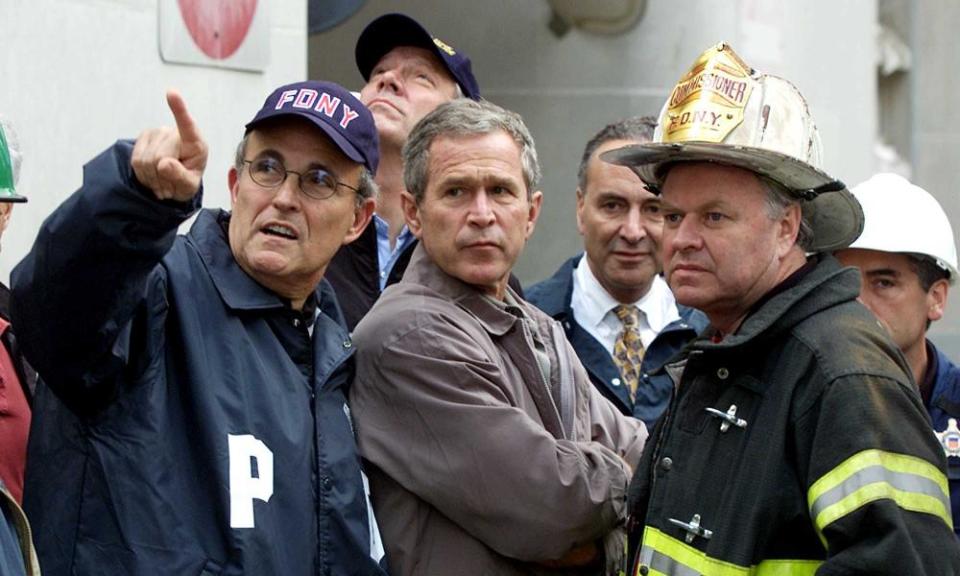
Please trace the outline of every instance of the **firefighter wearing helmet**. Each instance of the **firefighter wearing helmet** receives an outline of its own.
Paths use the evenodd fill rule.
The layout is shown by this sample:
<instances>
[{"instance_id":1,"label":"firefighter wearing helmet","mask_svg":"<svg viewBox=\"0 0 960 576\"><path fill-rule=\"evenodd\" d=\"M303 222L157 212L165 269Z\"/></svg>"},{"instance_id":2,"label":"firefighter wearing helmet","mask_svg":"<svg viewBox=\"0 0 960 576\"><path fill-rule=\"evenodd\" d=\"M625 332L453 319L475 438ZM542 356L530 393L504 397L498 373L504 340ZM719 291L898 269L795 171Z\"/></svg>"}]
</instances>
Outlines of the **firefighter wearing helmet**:
<instances>
[{"instance_id":1,"label":"firefighter wearing helmet","mask_svg":"<svg viewBox=\"0 0 960 576\"><path fill-rule=\"evenodd\" d=\"M960 535L960 435L957 424L960 419L960 370L925 337L931 323L943 318L949 289L957 279L957 254L953 230L945 212L930 193L895 174L877 174L851 190L863 207L865 222L863 233L849 248L837 252L836 256L841 263L859 268L862 278L860 300L877 318L903 353L910 366L919 392L947 458L954 530Z\"/></svg>"},{"instance_id":2,"label":"firefighter wearing helmet","mask_svg":"<svg viewBox=\"0 0 960 576\"><path fill-rule=\"evenodd\" d=\"M849 246L863 230L862 208L844 184L820 169L820 138L802 94L786 80L753 70L725 43L705 51L675 87L662 110L654 141L607 152L601 158L631 167L661 197L664 226L661 247L665 277L679 303L702 310L711 325L664 369L675 381L675 394L649 440L629 490L631 574L681 575L824 574L960 574L960 549L953 534L944 455L919 402L905 360L869 311L858 302L859 276L855 270L843 267L830 253Z\"/></svg>"}]
</instances>

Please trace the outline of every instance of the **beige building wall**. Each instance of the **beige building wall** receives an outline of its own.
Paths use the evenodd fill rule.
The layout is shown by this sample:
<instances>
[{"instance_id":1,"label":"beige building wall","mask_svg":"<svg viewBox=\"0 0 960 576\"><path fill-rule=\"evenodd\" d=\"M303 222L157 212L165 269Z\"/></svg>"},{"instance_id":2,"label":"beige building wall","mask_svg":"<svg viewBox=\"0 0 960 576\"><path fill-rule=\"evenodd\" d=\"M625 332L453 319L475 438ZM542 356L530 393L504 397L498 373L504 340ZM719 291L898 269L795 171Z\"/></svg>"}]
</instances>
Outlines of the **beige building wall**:
<instances>
[{"instance_id":1,"label":"beige building wall","mask_svg":"<svg viewBox=\"0 0 960 576\"><path fill-rule=\"evenodd\" d=\"M912 50L912 68L904 75L909 95L910 137L908 141L912 148L904 152L913 167L913 180L937 198L951 219L956 241L960 232L960 196L958 192L960 180L960 111L953 100L953 87L960 89L960 81L954 72L960 59L960 44L956 40L956 23L960 21L960 4L950 0L934 0L922 2L908 2L904 10L904 18L908 23L908 43ZM960 362L960 284L953 286L945 318L933 325L930 337L956 362Z\"/></svg>"},{"instance_id":2,"label":"beige building wall","mask_svg":"<svg viewBox=\"0 0 960 576\"><path fill-rule=\"evenodd\" d=\"M11 269L27 253L44 218L82 183L82 165L119 138L135 138L144 128L174 124L163 96L167 88L178 88L210 146L203 205L229 207L226 175L245 125L276 85L306 78L306 0L275 0L264 3L267 9L270 58L265 70L254 72L166 63L160 57L158 0L0 0L0 113L12 119L22 140L25 157L18 191L29 198L29 203L16 206L0 252L0 280L6 283Z\"/></svg>"}]
</instances>

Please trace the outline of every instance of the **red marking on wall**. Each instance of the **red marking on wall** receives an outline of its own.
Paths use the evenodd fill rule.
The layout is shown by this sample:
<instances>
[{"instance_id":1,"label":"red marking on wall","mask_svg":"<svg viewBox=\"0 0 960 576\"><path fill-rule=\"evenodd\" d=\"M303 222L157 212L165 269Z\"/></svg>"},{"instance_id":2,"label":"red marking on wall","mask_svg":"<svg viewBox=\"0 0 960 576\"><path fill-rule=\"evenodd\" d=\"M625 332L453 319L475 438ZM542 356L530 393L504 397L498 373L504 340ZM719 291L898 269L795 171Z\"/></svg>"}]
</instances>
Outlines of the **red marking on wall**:
<instances>
[{"instance_id":1,"label":"red marking on wall","mask_svg":"<svg viewBox=\"0 0 960 576\"><path fill-rule=\"evenodd\" d=\"M216 60L226 59L235 53L245 40L257 8L257 0L177 0L185 24L193 40L205 55Z\"/></svg>"}]
</instances>

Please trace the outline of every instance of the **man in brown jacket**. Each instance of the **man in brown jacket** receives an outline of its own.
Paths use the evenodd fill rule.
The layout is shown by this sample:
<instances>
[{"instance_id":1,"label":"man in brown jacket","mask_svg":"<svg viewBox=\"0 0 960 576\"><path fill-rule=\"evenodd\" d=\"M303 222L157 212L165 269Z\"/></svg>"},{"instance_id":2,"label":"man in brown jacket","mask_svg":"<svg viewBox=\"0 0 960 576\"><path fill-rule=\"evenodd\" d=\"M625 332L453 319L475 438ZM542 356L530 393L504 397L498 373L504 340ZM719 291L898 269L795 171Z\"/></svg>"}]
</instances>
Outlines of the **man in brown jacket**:
<instances>
[{"instance_id":1,"label":"man in brown jacket","mask_svg":"<svg viewBox=\"0 0 960 576\"><path fill-rule=\"evenodd\" d=\"M623 416L594 389L558 323L528 304L506 285L511 269L534 228L542 200L536 152L530 135L519 116L489 103L461 99L440 106L417 125L404 148L404 212L407 224L420 241L402 282L388 289L355 331L357 371L350 398L362 455L365 459L392 575L583 574L615 573L623 551L624 490L648 434L642 422Z\"/></svg>"}]
</instances>

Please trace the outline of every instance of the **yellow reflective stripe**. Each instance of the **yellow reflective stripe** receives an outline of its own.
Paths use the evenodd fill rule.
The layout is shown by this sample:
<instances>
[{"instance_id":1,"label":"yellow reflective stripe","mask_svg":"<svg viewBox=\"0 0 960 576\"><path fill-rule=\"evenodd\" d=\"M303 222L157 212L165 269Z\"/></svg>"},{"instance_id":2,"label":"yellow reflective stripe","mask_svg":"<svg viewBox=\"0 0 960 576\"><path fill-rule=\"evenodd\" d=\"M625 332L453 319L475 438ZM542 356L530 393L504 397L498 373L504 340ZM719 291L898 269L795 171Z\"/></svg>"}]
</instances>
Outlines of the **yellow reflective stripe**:
<instances>
[{"instance_id":1,"label":"yellow reflective stripe","mask_svg":"<svg viewBox=\"0 0 960 576\"><path fill-rule=\"evenodd\" d=\"M861 452L849 458L816 481L808 491L808 504L815 528L823 541L822 530L833 522L853 512L868 503L882 499L891 500L905 510L930 514L940 518L952 528L948 483L945 475L939 468L923 459L874 449Z\"/></svg>"},{"instance_id":2,"label":"yellow reflective stripe","mask_svg":"<svg viewBox=\"0 0 960 576\"><path fill-rule=\"evenodd\" d=\"M821 565L823 561L813 560L765 560L759 564L753 574L757 576L813 576Z\"/></svg>"},{"instance_id":3,"label":"yellow reflective stripe","mask_svg":"<svg viewBox=\"0 0 960 576\"><path fill-rule=\"evenodd\" d=\"M646 566L648 575L663 576L812 576L823 562L815 560L791 560L785 559L765 560L755 566L745 567L710 557L701 551L648 526L644 529L643 541L634 575L639 576L641 566Z\"/></svg>"},{"instance_id":4,"label":"yellow reflective stripe","mask_svg":"<svg viewBox=\"0 0 960 576\"><path fill-rule=\"evenodd\" d=\"M808 501L813 502L824 493L841 484L850 476L860 470L871 466L880 465L891 471L912 474L925 477L937 483L945 494L949 493L947 479L940 469L927 461L917 457L874 449L863 451L852 456L816 481L808 491Z\"/></svg>"}]
</instances>

